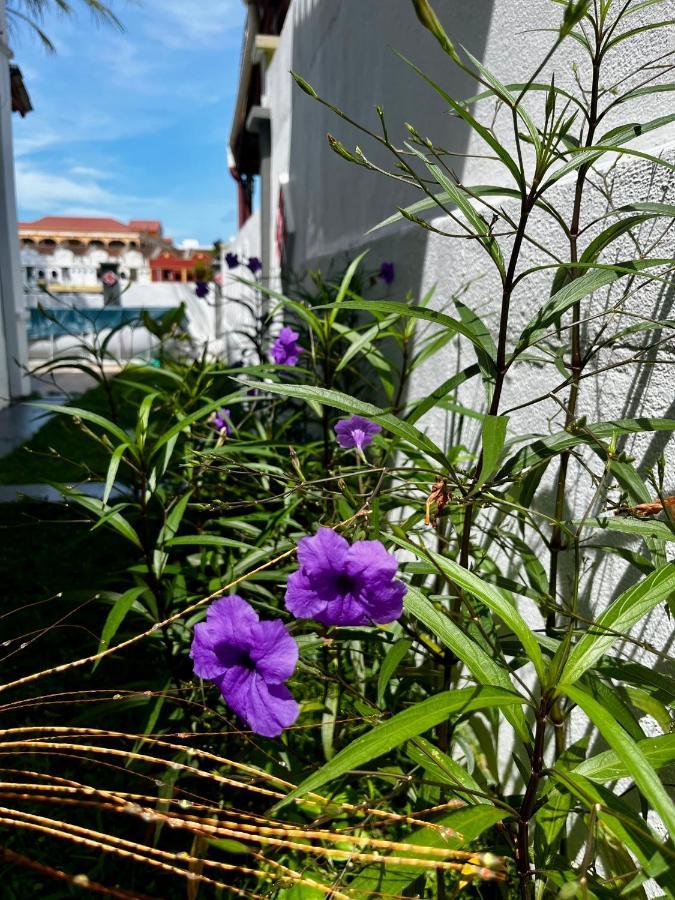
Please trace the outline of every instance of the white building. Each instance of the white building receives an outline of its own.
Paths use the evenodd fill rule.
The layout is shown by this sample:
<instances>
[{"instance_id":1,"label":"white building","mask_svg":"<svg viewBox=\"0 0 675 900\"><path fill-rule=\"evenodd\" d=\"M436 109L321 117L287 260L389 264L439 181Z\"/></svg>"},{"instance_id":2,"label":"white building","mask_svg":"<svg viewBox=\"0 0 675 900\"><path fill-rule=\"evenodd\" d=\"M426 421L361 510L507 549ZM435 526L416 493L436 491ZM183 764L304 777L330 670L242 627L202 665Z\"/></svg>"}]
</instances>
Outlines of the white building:
<instances>
[{"instance_id":1,"label":"white building","mask_svg":"<svg viewBox=\"0 0 675 900\"><path fill-rule=\"evenodd\" d=\"M39 295L39 286L43 285L52 292L83 293L101 293L100 272L102 264L114 264L121 282L151 283L150 259L158 254L161 241L161 223L152 221L132 221L126 224L111 218L94 217L47 216L31 222L19 222L19 235L23 280L26 292L33 298Z\"/></svg>"},{"instance_id":2,"label":"white building","mask_svg":"<svg viewBox=\"0 0 675 900\"><path fill-rule=\"evenodd\" d=\"M405 122L453 153L452 165L464 185L504 184L504 173L490 158L489 148L456 116L449 114L449 106L393 50L399 51L456 98L472 97L478 87L444 55L433 36L420 25L410 0L293 0L289 5L268 0L249 0L238 99L230 137L231 170L239 183L240 229L233 249L255 248L263 260L264 276L277 288L281 280L283 262L299 274L313 268L340 270L363 249L369 249L366 265L375 270L384 260L395 263L396 279L387 294L390 298L423 297L435 286L433 306L446 309L461 286L472 283L463 299L494 327L498 321L500 290L487 268L477 241L451 240L403 220L367 236L366 231L421 196L405 185L346 162L329 148L326 133L334 134L352 153L357 145L376 163L390 167L391 160L376 144L296 86L289 72L297 72L320 96L375 132L381 127L375 107L381 103L392 140L400 145L408 137ZM505 83L524 82L545 57L560 23L561 6L548 0L436 0L433 4L455 46L466 48ZM675 417L673 341L661 346L661 365L612 368L584 382L577 413L591 422L634 416ZM609 205L673 198L674 178L645 159L606 154L595 173L582 225L605 215ZM612 50L608 80L632 77L631 86L654 74L653 62L658 56L664 67L659 81L672 81L669 67L675 47L675 28L651 30L643 26L675 17L675 0L657 4L637 3L629 25L637 34ZM671 92L642 95L615 108L602 124L603 133L622 122L648 122L663 116L662 127L650 129L629 146L675 162L675 124L665 115L673 111ZM584 601L595 611L606 604L629 575L617 557L598 554L590 560ZM517 376L506 381L501 407L507 409L544 395L560 381L541 367L520 364ZM666 452L669 490L673 490L674 454L670 436L639 433L626 445L643 475ZM417 370L409 390L409 398L426 397L459 368L455 344ZM524 282L513 297L511 321L514 339L548 295L551 278ZM574 65L582 54L577 42L567 41L537 79L547 83L554 68L557 84L576 90ZM673 318L673 285L653 285L641 294L639 313L657 321ZM593 506L596 487L579 467L568 483L567 507L581 515ZM641 625L640 639L667 648L672 627L661 609ZM448 432L449 415L437 409L416 423L442 446ZM541 237L558 258L569 259L569 242L543 219ZM560 209L571 210L575 173L559 181L549 196ZM547 398L537 406L537 423L560 431L560 407ZM533 430L533 408L515 409L509 426L526 435ZM460 393L459 402L480 409L482 395L469 384ZM672 231L658 245L659 258L675 257ZM449 218L437 215L429 220L439 231L457 230ZM494 104L475 104L471 110L489 123ZM549 262L531 245L526 252L528 266ZM603 177L616 184L609 202L600 189ZM251 203L251 185L256 185L256 203ZM655 658L643 653L646 664L655 664ZM542 626L534 613L533 627Z\"/></svg>"}]
</instances>

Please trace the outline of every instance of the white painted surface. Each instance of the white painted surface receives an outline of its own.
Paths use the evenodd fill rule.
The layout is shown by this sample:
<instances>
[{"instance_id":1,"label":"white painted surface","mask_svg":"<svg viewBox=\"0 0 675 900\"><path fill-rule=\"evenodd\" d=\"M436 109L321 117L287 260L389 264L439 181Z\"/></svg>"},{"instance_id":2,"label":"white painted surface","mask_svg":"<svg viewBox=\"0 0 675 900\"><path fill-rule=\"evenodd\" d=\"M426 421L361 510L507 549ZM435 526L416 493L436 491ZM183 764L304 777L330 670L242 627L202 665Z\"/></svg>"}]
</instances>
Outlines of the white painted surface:
<instances>
[{"instance_id":1,"label":"white painted surface","mask_svg":"<svg viewBox=\"0 0 675 900\"><path fill-rule=\"evenodd\" d=\"M5 405L9 400L26 395L30 390L30 382L24 371L27 363L26 318L23 295L16 224L17 220L13 159L11 97L9 66L11 54L7 42L7 30L5 10L5 0L0 0L0 333L0 406Z\"/></svg>"},{"instance_id":2,"label":"white painted surface","mask_svg":"<svg viewBox=\"0 0 675 900\"><path fill-rule=\"evenodd\" d=\"M369 266L376 269L384 258L396 262L396 278L389 295L400 300L408 290L420 298L435 285L434 307L452 309L452 296L467 283L479 278L464 298L496 331L499 287L475 241L448 240L404 222L366 237L365 232L400 207L420 198L409 187L350 165L328 149L325 132L332 132L351 151L357 143L374 162L392 164L375 144L294 86L288 70L297 71L322 96L376 132L379 124L374 105L382 103L392 138L398 143L406 137L405 121L452 152L486 154L486 146L446 111L446 104L393 52L396 47L456 98L468 97L477 90L441 52L432 36L419 25L409 0L294 0L267 77L264 104L271 108L273 200L277 197L279 180L287 175L296 229L291 246L292 263L297 273L318 265L326 270L370 247ZM545 0L437 0L435 6L453 42L466 47L506 83L526 78L548 50L561 8ZM621 416L649 415L675 417L675 358L672 345L660 349L664 365L613 369L583 383L579 413L591 422ZM673 179L644 160L619 162L610 154L604 164L606 178L615 184L613 203L673 199ZM585 554L582 607L593 616L636 577L617 558L589 550ZM603 84L614 81L675 49L675 28L643 34L611 53ZM546 393L560 380L555 372L519 365L506 385L502 410ZM410 395L423 397L455 371L472 362L469 349L453 346L417 372ZM673 111L672 94L660 93L620 106L603 122L602 133L620 122L646 121ZM645 433L626 442L644 475L665 448L668 461L668 488L675 490L675 457L668 436ZM516 292L512 306L511 333L512 340L548 294L550 275L530 279ZM557 404L549 399L533 410L513 412L512 426L522 433L561 429L563 418ZM632 301L632 308L657 319L674 318L673 285L648 287ZM568 42L541 76L542 82L554 67L558 86L572 86L575 60L585 81L587 68L577 43ZM466 184L506 183L504 172L485 158L465 162L462 156L455 158L455 169ZM667 653L673 642L667 615L659 609L632 635ZM585 513L593 503L593 487L583 470L575 466L569 480L568 506L573 516ZM643 136L633 147L675 160L675 128L672 124ZM553 233L550 220L535 216L533 234L566 259L569 253L561 233ZM675 0L644 9L630 18L630 27L675 17ZM449 416L437 410L419 423L435 441L444 443ZM594 187L589 187L582 225L605 213L608 204ZM550 197L570 216L574 176L560 183ZM624 651L657 668L663 664L658 656L626 644ZM586 307L598 312L618 294L601 290ZM524 250L522 266L542 264L542 255L530 245ZM481 405L480 391L473 383L460 396L464 403ZM646 246L664 229L659 222L639 232ZM611 365L632 352L628 348L603 355L601 365ZM673 237L667 236L655 255L673 257ZM613 248L631 258L636 252L627 240ZM552 508L552 484L544 484L543 505ZM491 118L492 104L480 105L477 116ZM535 113L543 109L543 93L530 105ZM577 738L585 725L578 719L570 739ZM433 224L454 231L448 219L439 218ZM533 627L541 624L535 612L528 610ZM274 234L261 236L274 248ZM501 758L508 759L510 749L504 745ZM597 232L591 228L582 246ZM462 437L470 443L475 431Z\"/></svg>"}]
</instances>

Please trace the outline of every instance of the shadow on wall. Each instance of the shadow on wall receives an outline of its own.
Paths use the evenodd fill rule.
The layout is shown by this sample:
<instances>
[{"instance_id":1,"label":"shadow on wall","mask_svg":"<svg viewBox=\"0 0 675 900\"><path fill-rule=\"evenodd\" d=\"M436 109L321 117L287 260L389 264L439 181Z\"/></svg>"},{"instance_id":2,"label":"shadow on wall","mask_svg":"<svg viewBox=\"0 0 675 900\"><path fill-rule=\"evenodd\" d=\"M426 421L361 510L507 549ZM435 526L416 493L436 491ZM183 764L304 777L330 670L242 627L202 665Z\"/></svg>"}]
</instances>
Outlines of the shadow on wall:
<instances>
[{"instance_id":1,"label":"shadow on wall","mask_svg":"<svg viewBox=\"0 0 675 900\"><path fill-rule=\"evenodd\" d=\"M295 7L292 66L323 98L345 111L350 117L376 133L381 133L375 106L382 105L391 141L399 147L407 137L406 122L413 124L420 134L458 155L454 161L455 172L461 178L470 132L463 122L448 114L447 105L395 52L405 55L453 96L469 96L473 88L471 80L454 66L419 22L409 0L365 3L361 0L342 0L338 3L306 3ZM392 170L395 160L388 151L296 88L293 94L291 116L290 179L299 229L290 248L290 264L297 272L312 267L325 268L328 261L344 251L355 253L370 245L369 267L375 267L383 259L395 261L397 272L395 296L403 296L409 289L416 298L420 293L427 233L415 226L390 228L364 241L365 232L401 207L422 198L419 191L395 179L388 179L343 160L328 148L326 133L334 134L351 151L357 144L371 161ZM466 46L478 59L483 56L493 8L492 0L469 5L460 0L451 0L441 12L458 44Z\"/></svg>"}]
</instances>

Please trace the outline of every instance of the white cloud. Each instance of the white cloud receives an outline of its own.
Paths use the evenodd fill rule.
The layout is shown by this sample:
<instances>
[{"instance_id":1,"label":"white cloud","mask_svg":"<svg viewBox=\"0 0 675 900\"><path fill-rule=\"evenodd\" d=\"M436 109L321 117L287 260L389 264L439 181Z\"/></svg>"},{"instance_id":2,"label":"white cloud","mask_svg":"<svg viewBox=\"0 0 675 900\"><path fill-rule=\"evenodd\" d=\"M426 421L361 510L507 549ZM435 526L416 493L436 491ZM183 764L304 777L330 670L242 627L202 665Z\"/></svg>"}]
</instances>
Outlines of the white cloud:
<instances>
[{"instance_id":1,"label":"white cloud","mask_svg":"<svg viewBox=\"0 0 675 900\"><path fill-rule=\"evenodd\" d=\"M203 0L198 4L185 2L185 0L147 0L143 7L150 12L150 20L154 37L168 47L190 49L199 49L193 45L213 46L221 42L227 34L240 35L243 5L240 0Z\"/></svg>"},{"instance_id":2,"label":"white cloud","mask_svg":"<svg viewBox=\"0 0 675 900\"><path fill-rule=\"evenodd\" d=\"M52 213L63 214L66 209L72 213L76 208L80 215L85 208L89 213L95 208L97 214L113 215L112 210L124 207L126 202L132 202L135 198L124 197L102 186L91 177L74 177L43 170L18 159L15 168L17 199L20 207L44 215Z\"/></svg>"}]
</instances>

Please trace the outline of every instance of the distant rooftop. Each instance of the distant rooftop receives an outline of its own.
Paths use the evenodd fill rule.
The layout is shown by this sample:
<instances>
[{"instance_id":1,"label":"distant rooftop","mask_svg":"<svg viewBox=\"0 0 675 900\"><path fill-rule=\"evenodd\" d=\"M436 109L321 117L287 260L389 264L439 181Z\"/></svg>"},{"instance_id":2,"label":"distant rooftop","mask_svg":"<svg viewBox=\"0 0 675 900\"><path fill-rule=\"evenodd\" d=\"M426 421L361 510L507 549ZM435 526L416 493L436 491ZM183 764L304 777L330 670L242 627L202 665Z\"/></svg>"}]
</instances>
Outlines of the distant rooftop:
<instances>
[{"instance_id":1,"label":"distant rooftop","mask_svg":"<svg viewBox=\"0 0 675 900\"><path fill-rule=\"evenodd\" d=\"M19 222L19 230L50 231L92 233L130 233L147 232L153 234L161 233L161 223L156 220L131 220L128 225L109 217L48 216L44 216L32 222Z\"/></svg>"}]
</instances>

